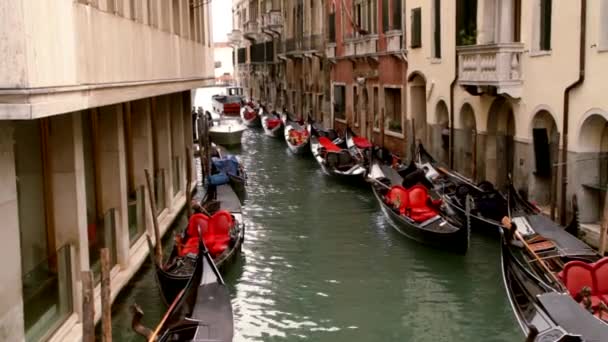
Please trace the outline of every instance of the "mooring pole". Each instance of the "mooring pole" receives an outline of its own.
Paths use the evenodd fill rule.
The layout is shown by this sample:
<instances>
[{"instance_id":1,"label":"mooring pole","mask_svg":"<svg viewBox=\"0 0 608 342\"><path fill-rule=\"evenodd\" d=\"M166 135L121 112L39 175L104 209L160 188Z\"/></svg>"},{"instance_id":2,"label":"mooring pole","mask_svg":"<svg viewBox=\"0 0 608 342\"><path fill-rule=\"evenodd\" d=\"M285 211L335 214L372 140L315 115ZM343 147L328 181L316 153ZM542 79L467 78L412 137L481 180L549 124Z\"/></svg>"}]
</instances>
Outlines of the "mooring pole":
<instances>
[{"instance_id":1,"label":"mooring pole","mask_svg":"<svg viewBox=\"0 0 608 342\"><path fill-rule=\"evenodd\" d=\"M158 265L162 265L162 249L160 235L158 219L156 212L157 211L156 204L154 198L154 189L152 185L151 177L148 170L144 169L148 191L149 199L152 218L155 238L155 254Z\"/></svg>"},{"instance_id":2,"label":"mooring pole","mask_svg":"<svg viewBox=\"0 0 608 342\"><path fill-rule=\"evenodd\" d=\"M100 250L101 270L101 296L102 318L102 342L112 342L112 331L111 308L111 295L110 272L110 254L108 248L103 248Z\"/></svg>"},{"instance_id":3,"label":"mooring pole","mask_svg":"<svg viewBox=\"0 0 608 342\"><path fill-rule=\"evenodd\" d=\"M82 320L83 334L83 342L95 342L95 306L94 302L93 279L93 271L84 271L81 273L82 287L82 304L83 316Z\"/></svg>"},{"instance_id":4,"label":"mooring pole","mask_svg":"<svg viewBox=\"0 0 608 342\"><path fill-rule=\"evenodd\" d=\"M187 177L186 184L186 210L188 218L192 215L192 207L191 203L192 199L191 185L192 181L192 162L193 158L190 152L190 148L186 146L186 179Z\"/></svg>"}]
</instances>

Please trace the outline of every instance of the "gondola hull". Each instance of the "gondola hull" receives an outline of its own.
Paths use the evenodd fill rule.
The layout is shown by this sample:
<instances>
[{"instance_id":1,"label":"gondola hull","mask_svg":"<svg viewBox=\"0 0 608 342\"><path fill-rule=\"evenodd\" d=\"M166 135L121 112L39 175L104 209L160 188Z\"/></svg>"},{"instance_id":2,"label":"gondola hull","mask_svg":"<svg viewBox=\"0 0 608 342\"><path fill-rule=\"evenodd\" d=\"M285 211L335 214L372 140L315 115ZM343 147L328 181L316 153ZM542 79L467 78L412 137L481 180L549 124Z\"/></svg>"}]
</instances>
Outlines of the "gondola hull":
<instances>
[{"instance_id":1,"label":"gondola hull","mask_svg":"<svg viewBox=\"0 0 608 342\"><path fill-rule=\"evenodd\" d=\"M455 227L448 222L440 215L436 221L428 223L427 226L422 227L422 224L412 222L397 213L385 203L376 185L372 185L373 192L379 204L384 215L395 230L409 238L423 244L443 250L465 254L469 246L470 235L468 226L462 227Z\"/></svg>"},{"instance_id":2,"label":"gondola hull","mask_svg":"<svg viewBox=\"0 0 608 342\"><path fill-rule=\"evenodd\" d=\"M246 107L241 108L241 113L240 113L243 124L248 127L253 128L257 127L261 127L261 118L256 109L251 109L251 110L255 112L254 116L249 116L245 115L246 111L250 109L250 108L246 106Z\"/></svg>"},{"instance_id":3,"label":"gondola hull","mask_svg":"<svg viewBox=\"0 0 608 342\"><path fill-rule=\"evenodd\" d=\"M367 171L367 170L362 163L356 163L348 167L340 169L333 167L329 165L325 157L321 154L320 149L320 145L316 137L311 136L309 144L311 152L313 156L318 163L322 170L326 175L333 176L346 179L351 179L360 181L364 181Z\"/></svg>"},{"instance_id":4,"label":"gondola hull","mask_svg":"<svg viewBox=\"0 0 608 342\"><path fill-rule=\"evenodd\" d=\"M284 115L283 119L284 131L284 137L289 150L294 154L303 154L309 151L309 145L310 137L308 132L305 127L287 119L288 118ZM297 144L292 143L295 138L289 135L294 131L302 135L301 141Z\"/></svg>"},{"instance_id":5,"label":"gondola hull","mask_svg":"<svg viewBox=\"0 0 608 342\"><path fill-rule=\"evenodd\" d=\"M264 116L261 118L262 124L262 126L264 130L265 135L275 138L278 138L282 136L284 129L284 125L280 124L272 128L269 128L267 123L269 118L271 117L267 116Z\"/></svg>"}]
</instances>

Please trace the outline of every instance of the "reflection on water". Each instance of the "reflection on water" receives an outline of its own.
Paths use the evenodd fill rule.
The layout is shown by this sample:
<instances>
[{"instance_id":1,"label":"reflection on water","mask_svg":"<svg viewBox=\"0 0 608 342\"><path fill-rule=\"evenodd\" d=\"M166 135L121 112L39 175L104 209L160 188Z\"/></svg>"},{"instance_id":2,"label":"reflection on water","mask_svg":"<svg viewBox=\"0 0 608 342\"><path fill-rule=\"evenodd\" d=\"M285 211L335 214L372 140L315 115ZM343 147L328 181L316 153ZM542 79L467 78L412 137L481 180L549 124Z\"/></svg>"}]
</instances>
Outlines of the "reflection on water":
<instances>
[{"instance_id":1,"label":"reflection on water","mask_svg":"<svg viewBox=\"0 0 608 342\"><path fill-rule=\"evenodd\" d=\"M231 288L235 319L235 341L511 341L523 339L513 320L500 276L498 240L473 235L471 248L466 256L445 253L419 245L398 234L386 223L369 189L364 186L351 186L323 175L311 156L291 156L283 141L263 136L262 131L247 131L244 135L242 148L231 151L241 157L248 171L248 194L244 207L246 236L241 259L229 269L224 278ZM115 311L115 335L119 341L131 340L129 321L125 312L128 303L137 301L146 311L145 323L152 327L165 310L154 283L152 268L146 263L129 289L122 294Z\"/></svg>"}]
</instances>

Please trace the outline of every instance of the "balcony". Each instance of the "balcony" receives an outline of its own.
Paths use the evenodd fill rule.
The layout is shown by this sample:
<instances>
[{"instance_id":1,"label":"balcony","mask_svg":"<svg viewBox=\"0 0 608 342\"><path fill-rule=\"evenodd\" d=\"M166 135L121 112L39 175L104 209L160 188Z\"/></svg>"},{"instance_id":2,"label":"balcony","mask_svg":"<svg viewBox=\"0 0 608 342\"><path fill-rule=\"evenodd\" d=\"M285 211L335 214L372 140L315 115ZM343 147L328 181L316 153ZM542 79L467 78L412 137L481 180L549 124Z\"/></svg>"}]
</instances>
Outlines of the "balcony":
<instances>
[{"instance_id":1,"label":"balcony","mask_svg":"<svg viewBox=\"0 0 608 342\"><path fill-rule=\"evenodd\" d=\"M355 44L354 40L350 39L349 40L345 40L343 44L344 50L343 56L347 57L350 56L354 56L355 54Z\"/></svg>"},{"instance_id":2,"label":"balcony","mask_svg":"<svg viewBox=\"0 0 608 342\"><path fill-rule=\"evenodd\" d=\"M328 43L325 50L326 57L329 59L334 59L336 56L336 43Z\"/></svg>"},{"instance_id":3,"label":"balcony","mask_svg":"<svg viewBox=\"0 0 608 342\"><path fill-rule=\"evenodd\" d=\"M495 88L497 94L505 94L515 98L520 98L522 89L523 81L521 70L521 56L524 50L523 44L519 43L503 43L499 44L463 46L457 47L457 51L459 63L459 68L458 72L459 84L463 86L475 86L480 88L489 87Z\"/></svg>"},{"instance_id":4,"label":"balcony","mask_svg":"<svg viewBox=\"0 0 608 342\"><path fill-rule=\"evenodd\" d=\"M228 33L228 40L231 44L238 45L240 44L243 38L242 32L239 30L233 29L232 32Z\"/></svg>"},{"instance_id":5,"label":"balcony","mask_svg":"<svg viewBox=\"0 0 608 342\"><path fill-rule=\"evenodd\" d=\"M402 31L394 31L393 33L389 34L387 32L386 36L387 48L387 52L400 52L404 51L403 44L403 38Z\"/></svg>"},{"instance_id":6,"label":"balcony","mask_svg":"<svg viewBox=\"0 0 608 342\"><path fill-rule=\"evenodd\" d=\"M378 40L377 36L365 36L365 37L354 40L354 56L366 56L375 55L377 52L377 40Z\"/></svg>"},{"instance_id":7,"label":"balcony","mask_svg":"<svg viewBox=\"0 0 608 342\"><path fill-rule=\"evenodd\" d=\"M281 11L277 10L272 10L267 13L263 14L262 20L263 24L263 28L265 29L277 31L283 27L283 18L281 14Z\"/></svg>"},{"instance_id":8,"label":"balcony","mask_svg":"<svg viewBox=\"0 0 608 342\"><path fill-rule=\"evenodd\" d=\"M256 20L250 20L244 23L244 37L248 39L256 39L257 36L259 32L259 28L258 21Z\"/></svg>"}]
</instances>

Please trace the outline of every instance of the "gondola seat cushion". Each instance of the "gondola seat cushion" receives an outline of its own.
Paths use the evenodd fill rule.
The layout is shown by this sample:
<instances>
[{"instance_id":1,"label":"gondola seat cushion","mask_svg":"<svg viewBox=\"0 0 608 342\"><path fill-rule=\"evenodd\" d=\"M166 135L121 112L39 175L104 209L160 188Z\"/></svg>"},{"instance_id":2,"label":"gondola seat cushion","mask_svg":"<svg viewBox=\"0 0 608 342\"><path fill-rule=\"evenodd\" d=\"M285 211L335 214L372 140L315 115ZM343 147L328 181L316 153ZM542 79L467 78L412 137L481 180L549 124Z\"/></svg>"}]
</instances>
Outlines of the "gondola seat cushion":
<instances>
[{"instance_id":1,"label":"gondola seat cushion","mask_svg":"<svg viewBox=\"0 0 608 342\"><path fill-rule=\"evenodd\" d=\"M270 118L266 120L266 125L268 129L273 129L281 125L282 123L281 119L277 118Z\"/></svg>"},{"instance_id":2,"label":"gondola seat cushion","mask_svg":"<svg viewBox=\"0 0 608 342\"><path fill-rule=\"evenodd\" d=\"M326 137L323 136L318 139L321 146L325 148L328 152L338 152L342 150L341 148L336 145L330 140Z\"/></svg>"},{"instance_id":3,"label":"gondola seat cushion","mask_svg":"<svg viewBox=\"0 0 608 342\"><path fill-rule=\"evenodd\" d=\"M569 262L565 265L561 275L563 281L570 294L573 298L577 298L584 287L590 287L592 296L591 294L592 307L596 308L599 304L601 300L601 296L597 291L596 282L594 278L594 265L575 260Z\"/></svg>"},{"instance_id":4,"label":"gondola seat cushion","mask_svg":"<svg viewBox=\"0 0 608 342\"><path fill-rule=\"evenodd\" d=\"M372 144L366 138L357 136L355 137L353 137L353 141L356 147L363 149L371 148L372 146Z\"/></svg>"},{"instance_id":5,"label":"gondola seat cushion","mask_svg":"<svg viewBox=\"0 0 608 342\"><path fill-rule=\"evenodd\" d=\"M409 197L408 190L401 186L397 185L392 187L387 193L385 197L388 204L392 207L398 209L401 215L406 215L409 204Z\"/></svg>"},{"instance_id":6,"label":"gondola seat cushion","mask_svg":"<svg viewBox=\"0 0 608 342\"><path fill-rule=\"evenodd\" d=\"M255 111L253 110L245 110L244 114L244 118L249 121L254 119L257 115Z\"/></svg>"},{"instance_id":7,"label":"gondola seat cushion","mask_svg":"<svg viewBox=\"0 0 608 342\"><path fill-rule=\"evenodd\" d=\"M225 251L228 247L230 240L230 230L233 225L233 220L232 215L227 211L223 210L219 211L212 216L210 220L210 239L213 243L208 244L209 252L210 250L211 255L215 257ZM208 242L205 240L206 244Z\"/></svg>"},{"instance_id":8,"label":"gondola seat cushion","mask_svg":"<svg viewBox=\"0 0 608 342\"><path fill-rule=\"evenodd\" d=\"M409 217L416 222L420 223L434 217L438 214L436 210L432 208L428 204L429 200L429 196L428 191L424 186L420 185L416 185L408 189L409 197L409 206L410 210Z\"/></svg>"}]
</instances>

